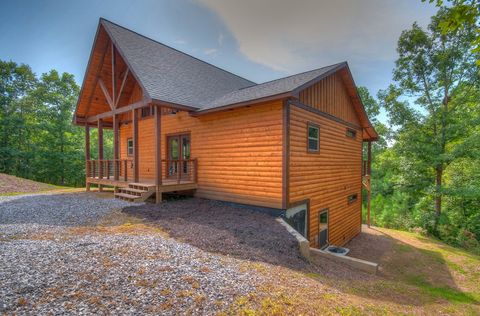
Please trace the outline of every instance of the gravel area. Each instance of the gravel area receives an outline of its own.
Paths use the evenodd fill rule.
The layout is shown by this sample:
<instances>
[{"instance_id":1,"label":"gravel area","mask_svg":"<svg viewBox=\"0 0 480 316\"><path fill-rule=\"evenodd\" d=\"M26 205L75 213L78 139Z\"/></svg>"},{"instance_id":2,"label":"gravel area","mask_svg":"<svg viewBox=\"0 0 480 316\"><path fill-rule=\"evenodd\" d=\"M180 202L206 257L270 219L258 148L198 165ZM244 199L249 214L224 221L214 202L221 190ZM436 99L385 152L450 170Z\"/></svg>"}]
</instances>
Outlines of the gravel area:
<instances>
[{"instance_id":1,"label":"gravel area","mask_svg":"<svg viewBox=\"0 0 480 316\"><path fill-rule=\"evenodd\" d=\"M84 227L93 227L97 221L128 204L119 200L99 198L94 193L76 193L71 194L29 195L0 198L0 314L117 314L121 315L142 314L160 314L165 315L194 314L211 315L225 309L236 298L252 292L262 277L249 269L249 265L244 261L219 254L212 254L189 244L180 242L161 233L104 232Z\"/></svg>"},{"instance_id":2,"label":"gravel area","mask_svg":"<svg viewBox=\"0 0 480 316\"><path fill-rule=\"evenodd\" d=\"M194 247L158 236L106 235L88 235L70 239L65 242L54 240L17 240L1 244L0 272L0 311L21 313L28 312L34 314L60 313L81 314L156 314L175 315L179 313L212 314L227 306L237 295L244 295L253 290L254 275L245 272L231 259L206 253Z\"/></svg>"},{"instance_id":3,"label":"gravel area","mask_svg":"<svg viewBox=\"0 0 480 316\"><path fill-rule=\"evenodd\" d=\"M94 225L99 219L113 211L133 204L116 199L108 198L100 198L96 193L83 193L69 193L57 194L53 193L20 195L14 196L0 196L0 240L11 235L19 236L38 232L58 232L65 228L80 225Z\"/></svg>"}]
</instances>

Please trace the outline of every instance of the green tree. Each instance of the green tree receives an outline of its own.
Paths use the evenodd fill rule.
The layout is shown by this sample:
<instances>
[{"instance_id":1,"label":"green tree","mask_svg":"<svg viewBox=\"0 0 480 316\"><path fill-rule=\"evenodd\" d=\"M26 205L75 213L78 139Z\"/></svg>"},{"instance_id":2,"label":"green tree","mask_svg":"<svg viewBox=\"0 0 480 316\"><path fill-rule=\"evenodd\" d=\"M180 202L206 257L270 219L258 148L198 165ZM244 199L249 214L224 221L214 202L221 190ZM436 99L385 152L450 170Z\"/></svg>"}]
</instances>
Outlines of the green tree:
<instances>
[{"instance_id":1,"label":"green tree","mask_svg":"<svg viewBox=\"0 0 480 316\"><path fill-rule=\"evenodd\" d=\"M26 177L30 175L30 171L28 168L30 156L30 137L34 132L34 128L36 116L36 109L28 97L29 93L33 90L36 84L36 80L35 76L28 65L19 65L11 61L8 62L0 60L0 140L1 144L0 149L0 172L5 172Z\"/></svg>"},{"instance_id":2,"label":"green tree","mask_svg":"<svg viewBox=\"0 0 480 316\"><path fill-rule=\"evenodd\" d=\"M77 98L80 90L74 80L73 75L65 73L59 75L57 71L53 70L46 74L43 74L36 88L32 93L32 98L37 102L40 109L39 116L39 123L41 128L36 140L38 153L36 162L37 174L37 178L52 183L63 185L77 185L82 184L84 164L83 130L73 125L71 120Z\"/></svg>"},{"instance_id":3,"label":"green tree","mask_svg":"<svg viewBox=\"0 0 480 316\"><path fill-rule=\"evenodd\" d=\"M442 198L445 193L444 182L444 169L455 160L467 155L466 145L469 124L465 124L463 113L464 104L461 100L467 91L475 89L478 78L478 70L475 65L478 55L471 51L471 43L475 36L475 27L466 25L448 33L443 32L441 26L451 14L450 9L441 8L432 20L426 31L414 23L411 29L401 32L397 50L399 55L394 72L394 80L398 83L379 93L382 105L388 112L390 124L395 127L394 146L399 156L407 158L402 165L404 188L410 190L410 196L427 195L434 199L434 224L432 229L435 233L442 213ZM406 205L411 205L409 200Z\"/></svg>"},{"instance_id":4,"label":"green tree","mask_svg":"<svg viewBox=\"0 0 480 316\"><path fill-rule=\"evenodd\" d=\"M477 0L427 0L431 3L435 3L438 7L442 7L444 4L449 3L452 5L447 14L440 25L441 30L445 34L458 31L460 29L469 28L473 27L476 31L476 35L472 41L472 51L476 52L480 52L480 29L478 23L480 15L480 2ZM477 60L477 64L480 64L480 60ZM422 2L426 2L426 0L422 0Z\"/></svg>"}]
</instances>

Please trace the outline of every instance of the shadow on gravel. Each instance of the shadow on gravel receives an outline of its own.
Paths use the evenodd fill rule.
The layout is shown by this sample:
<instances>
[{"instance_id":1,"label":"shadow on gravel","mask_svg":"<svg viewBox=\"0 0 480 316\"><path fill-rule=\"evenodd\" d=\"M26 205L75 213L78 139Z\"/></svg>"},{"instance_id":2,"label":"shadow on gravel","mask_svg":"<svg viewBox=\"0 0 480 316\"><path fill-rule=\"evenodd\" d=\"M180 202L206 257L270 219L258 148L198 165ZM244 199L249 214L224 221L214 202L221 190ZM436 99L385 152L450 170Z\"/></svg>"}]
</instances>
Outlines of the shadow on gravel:
<instances>
[{"instance_id":1,"label":"shadow on gravel","mask_svg":"<svg viewBox=\"0 0 480 316\"><path fill-rule=\"evenodd\" d=\"M345 278L352 273L350 269L328 262L328 268L311 264L301 257L296 240L287 232L285 228L275 221L274 217L261 212L223 202L196 198L188 198L179 200L165 202L161 204L148 204L124 208L122 212L160 226L169 232L170 236L195 246L203 250L232 256L253 261L260 261L289 268L303 272L316 272L324 274L332 274Z\"/></svg>"}]
</instances>

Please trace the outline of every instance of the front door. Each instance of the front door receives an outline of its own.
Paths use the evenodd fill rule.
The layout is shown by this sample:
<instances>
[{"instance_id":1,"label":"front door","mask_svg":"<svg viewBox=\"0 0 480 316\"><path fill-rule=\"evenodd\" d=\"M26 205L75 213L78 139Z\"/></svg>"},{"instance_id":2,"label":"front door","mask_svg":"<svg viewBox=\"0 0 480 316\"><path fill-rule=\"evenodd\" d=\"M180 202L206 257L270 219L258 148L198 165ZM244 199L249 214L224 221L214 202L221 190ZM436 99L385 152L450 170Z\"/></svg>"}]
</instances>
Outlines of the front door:
<instances>
[{"instance_id":1,"label":"front door","mask_svg":"<svg viewBox=\"0 0 480 316\"><path fill-rule=\"evenodd\" d=\"M318 223L318 247L321 249L327 246L328 244L328 209L324 209L319 212Z\"/></svg>"},{"instance_id":2,"label":"front door","mask_svg":"<svg viewBox=\"0 0 480 316\"><path fill-rule=\"evenodd\" d=\"M180 177L184 177L188 175L190 171L188 161L190 158L190 134L182 134L180 135L167 136L168 152L168 164L167 162L168 170L168 176L173 178L177 177L180 171Z\"/></svg>"}]
</instances>

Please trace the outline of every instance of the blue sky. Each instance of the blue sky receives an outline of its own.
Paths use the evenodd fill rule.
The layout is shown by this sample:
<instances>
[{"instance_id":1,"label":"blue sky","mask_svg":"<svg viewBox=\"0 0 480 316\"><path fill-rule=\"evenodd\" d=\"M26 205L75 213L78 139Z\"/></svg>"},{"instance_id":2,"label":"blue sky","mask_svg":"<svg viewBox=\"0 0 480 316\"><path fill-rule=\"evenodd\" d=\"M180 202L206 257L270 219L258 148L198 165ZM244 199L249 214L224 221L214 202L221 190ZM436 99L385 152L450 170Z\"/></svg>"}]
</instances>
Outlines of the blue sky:
<instances>
[{"instance_id":1,"label":"blue sky","mask_svg":"<svg viewBox=\"0 0 480 316\"><path fill-rule=\"evenodd\" d=\"M29 64L38 75L53 69L74 74L77 82L81 83L100 16L256 82L262 82L346 60L350 65L357 84L365 86L374 94L389 85L396 55L396 42L402 30L408 28L415 21L424 26L437 9L418 0L349 0L326 1L312 0L181 0L171 1L141 0L137 1L119 0L96 1L92 0L72 1L53 0L33 1L20 0L4 1L0 5L0 59Z\"/></svg>"}]
</instances>

